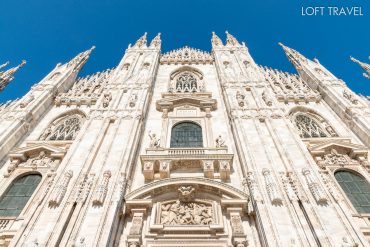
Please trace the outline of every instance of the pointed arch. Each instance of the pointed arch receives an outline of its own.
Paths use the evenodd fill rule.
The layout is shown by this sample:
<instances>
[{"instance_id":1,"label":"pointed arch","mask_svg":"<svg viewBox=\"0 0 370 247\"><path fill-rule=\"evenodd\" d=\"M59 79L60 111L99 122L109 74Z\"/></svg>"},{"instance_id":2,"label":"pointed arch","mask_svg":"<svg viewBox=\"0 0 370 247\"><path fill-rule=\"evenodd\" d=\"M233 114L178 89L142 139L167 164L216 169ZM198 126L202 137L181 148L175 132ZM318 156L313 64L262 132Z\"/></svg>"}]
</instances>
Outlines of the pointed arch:
<instances>
[{"instance_id":1,"label":"pointed arch","mask_svg":"<svg viewBox=\"0 0 370 247\"><path fill-rule=\"evenodd\" d=\"M304 107L296 107L291 110L289 115L299 134L301 138L317 138L334 137L338 136L334 129L325 118L324 118L316 111L312 109Z\"/></svg>"},{"instance_id":2,"label":"pointed arch","mask_svg":"<svg viewBox=\"0 0 370 247\"><path fill-rule=\"evenodd\" d=\"M70 141L74 140L80 130L82 125L86 119L86 114L78 110L73 110L62 114L55 118L48 126L40 137L40 140L53 141Z\"/></svg>"},{"instance_id":3,"label":"pointed arch","mask_svg":"<svg viewBox=\"0 0 370 247\"><path fill-rule=\"evenodd\" d=\"M1 197L0 202L0 217L18 217L38 186L42 178L41 173L29 173L27 174L23 174L15 179L7 189Z\"/></svg>"},{"instance_id":4,"label":"pointed arch","mask_svg":"<svg viewBox=\"0 0 370 247\"><path fill-rule=\"evenodd\" d=\"M349 170L340 169L334 173L335 178L349 200L358 212L359 213L370 214L370 186L366 179L361 175L356 172Z\"/></svg>"}]
</instances>

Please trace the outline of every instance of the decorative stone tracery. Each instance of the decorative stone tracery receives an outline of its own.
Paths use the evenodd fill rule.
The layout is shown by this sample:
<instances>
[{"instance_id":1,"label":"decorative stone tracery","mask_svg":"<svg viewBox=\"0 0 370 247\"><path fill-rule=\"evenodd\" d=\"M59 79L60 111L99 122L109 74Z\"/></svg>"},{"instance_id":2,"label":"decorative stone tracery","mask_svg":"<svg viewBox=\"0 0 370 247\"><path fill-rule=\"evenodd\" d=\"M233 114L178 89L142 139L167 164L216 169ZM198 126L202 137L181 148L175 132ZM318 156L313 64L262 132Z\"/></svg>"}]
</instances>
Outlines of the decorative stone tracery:
<instances>
[{"instance_id":1,"label":"decorative stone tracery","mask_svg":"<svg viewBox=\"0 0 370 247\"><path fill-rule=\"evenodd\" d=\"M332 137L336 137L337 135L332 126L324 119L320 116L316 114L314 114L310 112L301 112L299 111L293 114L292 115L292 120L296 127L298 131L301 138L315 138Z\"/></svg>"},{"instance_id":2,"label":"decorative stone tracery","mask_svg":"<svg viewBox=\"0 0 370 247\"><path fill-rule=\"evenodd\" d=\"M185 47L172 51L166 53L161 56L160 61L161 64L205 64L209 63L209 64L213 63L213 59L212 55L206 52L186 46Z\"/></svg>"},{"instance_id":3,"label":"decorative stone tracery","mask_svg":"<svg viewBox=\"0 0 370 247\"><path fill-rule=\"evenodd\" d=\"M53 141L67 141L74 140L80 130L85 118L82 114L78 113L67 115L57 119L46 129L42 135L41 134L40 140Z\"/></svg>"}]
</instances>

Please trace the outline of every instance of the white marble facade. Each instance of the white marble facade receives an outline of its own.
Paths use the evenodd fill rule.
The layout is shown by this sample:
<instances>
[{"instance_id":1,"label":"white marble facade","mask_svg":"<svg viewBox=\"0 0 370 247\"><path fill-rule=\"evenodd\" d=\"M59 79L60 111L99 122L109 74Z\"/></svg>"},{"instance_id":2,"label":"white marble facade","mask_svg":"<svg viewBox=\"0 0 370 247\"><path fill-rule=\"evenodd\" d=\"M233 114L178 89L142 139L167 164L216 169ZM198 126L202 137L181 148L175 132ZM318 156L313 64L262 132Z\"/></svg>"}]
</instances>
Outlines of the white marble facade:
<instances>
[{"instance_id":1,"label":"white marble facade","mask_svg":"<svg viewBox=\"0 0 370 247\"><path fill-rule=\"evenodd\" d=\"M10 210L15 207L19 212L5 216L1 211L6 205L0 202L0 246L68 246L191 247L334 246L370 246L370 214L360 210L354 205L334 175L346 170L362 178L364 188L370 181L368 154L370 143L370 105L366 98L357 95L316 60L311 61L296 51L281 44L288 58L297 70L298 74L290 74L256 64L244 43L239 43L229 32L225 43L213 32L211 53L187 47L161 54L161 39L159 34L148 44L146 33L133 46L129 46L117 67L83 78L77 78L78 73L89 57L94 47L79 54L66 64L59 64L21 99L1 106L0 113L0 198L4 201L11 187L20 179L32 175L42 178L28 194L29 200L20 208L16 205L7 205ZM196 126L198 138L194 146L180 147L173 143L174 129L184 123Z\"/></svg>"}]
</instances>

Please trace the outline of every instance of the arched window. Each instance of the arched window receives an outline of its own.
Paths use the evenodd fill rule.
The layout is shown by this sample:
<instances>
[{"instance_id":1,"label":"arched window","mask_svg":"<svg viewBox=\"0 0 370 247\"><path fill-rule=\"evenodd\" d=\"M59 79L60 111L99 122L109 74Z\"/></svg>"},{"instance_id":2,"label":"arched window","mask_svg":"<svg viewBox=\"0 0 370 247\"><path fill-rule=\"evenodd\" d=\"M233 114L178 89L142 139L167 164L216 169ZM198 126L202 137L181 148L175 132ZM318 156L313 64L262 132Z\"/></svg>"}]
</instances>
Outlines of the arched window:
<instances>
[{"instance_id":1,"label":"arched window","mask_svg":"<svg viewBox=\"0 0 370 247\"><path fill-rule=\"evenodd\" d=\"M176 81L176 92L182 92L180 93L189 92L196 92L200 90L198 90L198 86L197 79L191 73L185 72L178 76L178 77Z\"/></svg>"},{"instance_id":2,"label":"arched window","mask_svg":"<svg viewBox=\"0 0 370 247\"><path fill-rule=\"evenodd\" d=\"M311 117L307 115L303 114L296 114L295 117L294 121L297 128L299 132L301 138L310 138L323 137L327 137L328 133L322 129L320 125Z\"/></svg>"},{"instance_id":3,"label":"arched window","mask_svg":"<svg viewBox=\"0 0 370 247\"><path fill-rule=\"evenodd\" d=\"M42 177L38 174L31 174L21 177L17 178L10 186L0 200L0 217L16 217L20 214L40 182Z\"/></svg>"},{"instance_id":4,"label":"arched window","mask_svg":"<svg viewBox=\"0 0 370 247\"><path fill-rule=\"evenodd\" d=\"M176 125L172 128L171 135L171 140L170 147L176 148L181 147L203 147L202 131L201 127L197 124L190 122L183 122Z\"/></svg>"},{"instance_id":5,"label":"arched window","mask_svg":"<svg viewBox=\"0 0 370 247\"><path fill-rule=\"evenodd\" d=\"M74 114L65 116L54 121L45 131L41 136L39 140L61 141L66 140L74 140L78 133L84 120L84 117L80 114L76 113Z\"/></svg>"},{"instance_id":6,"label":"arched window","mask_svg":"<svg viewBox=\"0 0 370 247\"><path fill-rule=\"evenodd\" d=\"M356 209L360 213L370 213L370 186L366 179L361 176L349 171L339 171L335 173L335 177L338 182L352 204Z\"/></svg>"}]
</instances>

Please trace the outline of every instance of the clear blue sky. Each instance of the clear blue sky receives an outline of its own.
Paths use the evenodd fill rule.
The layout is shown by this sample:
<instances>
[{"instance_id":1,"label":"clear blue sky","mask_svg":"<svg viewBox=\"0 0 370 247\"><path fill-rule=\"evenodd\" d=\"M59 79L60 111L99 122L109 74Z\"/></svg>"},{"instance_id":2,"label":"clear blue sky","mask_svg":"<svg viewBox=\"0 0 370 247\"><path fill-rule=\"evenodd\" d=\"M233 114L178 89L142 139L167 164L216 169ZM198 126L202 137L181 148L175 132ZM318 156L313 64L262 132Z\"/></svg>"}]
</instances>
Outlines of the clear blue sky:
<instances>
[{"instance_id":1,"label":"clear blue sky","mask_svg":"<svg viewBox=\"0 0 370 247\"><path fill-rule=\"evenodd\" d=\"M215 30L224 41L226 29L241 41L245 41L257 63L293 73L294 69L277 43L280 41L289 46L296 49L309 58L315 57L338 77L343 79L355 92L370 95L370 81L362 76L362 70L348 59L350 55L368 62L370 38L369 26L370 22L370 4L368 0L314 0L186 0L130 0L61 0L57 1L47 0L0 0L0 63L10 60L12 65L18 64L23 58L29 62L16 74L16 78L0 95L0 102L22 96L29 90L31 86L39 81L59 62L66 62L78 53L89 48L93 45L97 47L80 75L85 75L116 66L120 60L129 43L133 43L147 30L149 39L153 38L157 32L162 32L162 53L186 45L209 51L211 50L211 32ZM301 16L301 6L361 6L364 16L360 17L348 16L318 16L314 17Z\"/></svg>"}]
</instances>

